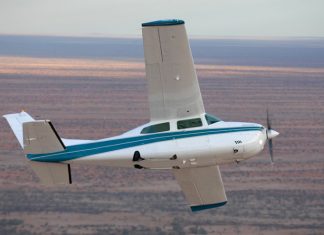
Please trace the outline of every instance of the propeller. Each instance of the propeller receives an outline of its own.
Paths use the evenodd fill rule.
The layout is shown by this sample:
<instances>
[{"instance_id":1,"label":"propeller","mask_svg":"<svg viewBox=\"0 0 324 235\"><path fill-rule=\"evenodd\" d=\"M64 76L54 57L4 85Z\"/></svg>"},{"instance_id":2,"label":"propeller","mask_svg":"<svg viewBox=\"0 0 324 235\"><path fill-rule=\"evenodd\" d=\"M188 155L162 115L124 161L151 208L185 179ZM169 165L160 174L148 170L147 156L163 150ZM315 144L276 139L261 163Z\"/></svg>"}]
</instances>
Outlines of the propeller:
<instances>
[{"instance_id":1,"label":"propeller","mask_svg":"<svg viewBox=\"0 0 324 235\"><path fill-rule=\"evenodd\" d=\"M268 146L269 150L271 164L275 163L274 162L273 151L273 144L272 139L278 135L279 135L279 133L271 128L271 121L269 116L269 112L267 108L266 114L267 112L267 125L266 134L268 142Z\"/></svg>"}]
</instances>

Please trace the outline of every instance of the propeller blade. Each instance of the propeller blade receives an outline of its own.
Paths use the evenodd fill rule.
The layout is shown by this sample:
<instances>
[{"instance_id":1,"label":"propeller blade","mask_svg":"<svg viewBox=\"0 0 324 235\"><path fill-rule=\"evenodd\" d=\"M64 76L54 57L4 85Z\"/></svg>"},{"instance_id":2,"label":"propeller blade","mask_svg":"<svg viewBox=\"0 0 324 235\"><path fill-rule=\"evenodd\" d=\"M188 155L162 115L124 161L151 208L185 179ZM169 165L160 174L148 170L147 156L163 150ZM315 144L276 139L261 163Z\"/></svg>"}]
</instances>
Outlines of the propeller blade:
<instances>
[{"instance_id":1,"label":"propeller blade","mask_svg":"<svg viewBox=\"0 0 324 235\"><path fill-rule=\"evenodd\" d=\"M267 115L267 129L270 130L271 128L271 120L270 122L268 107L266 111Z\"/></svg>"},{"instance_id":2,"label":"propeller blade","mask_svg":"<svg viewBox=\"0 0 324 235\"><path fill-rule=\"evenodd\" d=\"M274 162L273 149L273 144L272 139L278 135L279 133L273 130L272 130L271 126L271 122L269 113L268 108L266 109L267 121L266 119L267 123L266 136L267 138L269 151L271 164L275 163Z\"/></svg>"},{"instance_id":3,"label":"propeller blade","mask_svg":"<svg viewBox=\"0 0 324 235\"><path fill-rule=\"evenodd\" d=\"M274 163L273 152L273 146L272 139L269 139L268 142L269 151L270 155L270 160L272 164Z\"/></svg>"}]
</instances>

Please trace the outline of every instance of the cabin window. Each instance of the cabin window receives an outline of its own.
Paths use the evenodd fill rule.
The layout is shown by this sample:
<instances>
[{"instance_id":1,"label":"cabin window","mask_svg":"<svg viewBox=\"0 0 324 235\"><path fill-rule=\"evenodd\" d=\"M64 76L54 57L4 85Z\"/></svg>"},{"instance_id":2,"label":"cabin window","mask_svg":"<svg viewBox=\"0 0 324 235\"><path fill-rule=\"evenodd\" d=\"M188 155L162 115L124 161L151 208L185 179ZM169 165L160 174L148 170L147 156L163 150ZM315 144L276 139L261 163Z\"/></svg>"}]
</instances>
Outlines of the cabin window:
<instances>
[{"instance_id":1,"label":"cabin window","mask_svg":"<svg viewBox=\"0 0 324 235\"><path fill-rule=\"evenodd\" d=\"M141 134L156 133L160 132L169 131L170 129L170 123L168 122L164 123L162 123L149 126L145 127L141 132Z\"/></svg>"},{"instance_id":2,"label":"cabin window","mask_svg":"<svg viewBox=\"0 0 324 235\"><path fill-rule=\"evenodd\" d=\"M209 125L213 124L220 121L222 120L217 117L213 116L209 114L206 114L205 117L208 124Z\"/></svg>"},{"instance_id":3,"label":"cabin window","mask_svg":"<svg viewBox=\"0 0 324 235\"><path fill-rule=\"evenodd\" d=\"M181 120L177 122L177 127L178 129L182 129L198 127L202 126L202 122L200 118L195 118L193 119Z\"/></svg>"}]
</instances>

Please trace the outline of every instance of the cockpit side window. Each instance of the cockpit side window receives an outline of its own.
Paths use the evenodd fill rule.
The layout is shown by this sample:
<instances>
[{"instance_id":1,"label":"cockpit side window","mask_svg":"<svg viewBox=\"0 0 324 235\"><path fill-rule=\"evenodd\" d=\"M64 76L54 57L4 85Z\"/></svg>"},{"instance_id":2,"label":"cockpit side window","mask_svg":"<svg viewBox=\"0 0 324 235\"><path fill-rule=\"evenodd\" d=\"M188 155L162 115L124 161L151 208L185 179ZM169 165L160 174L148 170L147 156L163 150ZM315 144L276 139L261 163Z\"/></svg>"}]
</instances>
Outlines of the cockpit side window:
<instances>
[{"instance_id":1,"label":"cockpit side window","mask_svg":"<svg viewBox=\"0 0 324 235\"><path fill-rule=\"evenodd\" d=\"M208 124L209 125L213 124L220 121L222 120L217 117L213 116L209 114L206 114L205 117Z\"/></svg>"},{"instance_id":2,"label":"cockpit side window","mask_svg":"<svg viewBox=\"0 0 324 235\"><path fill-rule=\"evenodd\" d=\"M202 126L202 122L200 118L195 118L193 119L179 120L177 123L177 128L180 129L184 129L189 128L198 127Z\"/></svg>"},{"instance_id":3,"label":"cockpit side window","mask_svg":"<svg viewBox=\"0 0 324 235\"><path fill-rule=\"evenodd\" d=\"M160 132L169 131L170 129L170 123L168 122L164 123L161 123L149 126L146 127L142 129L141 134L157 133Z\"/></svg>"}]
</instances>

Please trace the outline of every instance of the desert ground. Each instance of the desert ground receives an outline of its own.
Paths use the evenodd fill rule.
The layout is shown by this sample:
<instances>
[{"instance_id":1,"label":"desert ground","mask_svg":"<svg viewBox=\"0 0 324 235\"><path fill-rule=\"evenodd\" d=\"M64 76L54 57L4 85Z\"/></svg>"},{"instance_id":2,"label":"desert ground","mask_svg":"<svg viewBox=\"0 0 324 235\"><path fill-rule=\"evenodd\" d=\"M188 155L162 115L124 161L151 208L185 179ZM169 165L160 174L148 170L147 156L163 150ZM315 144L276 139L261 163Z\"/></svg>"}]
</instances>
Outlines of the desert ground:
<instances>
[{"instance_id":1,"label":"desert ground","mask_svg":"<svg viewBox=\"0 0 324 235\"><path fill-rule=\"evenodd\" d=\"M198 58L196 66L206 111L228 121L242 121L266 124L266 107L270 111L273 128L281 133L274 141L275 165L271 165L267 149L255 158L236 164L224 165L220 167L229 202L223 207L197 213L191 212L171 172L89 166L72 166L73 185L49 187L41 185L31 169L5 119L0 120L0 234L324 234L324 70L323 63L304 66L275 63L230 63ZM50 119L62 138L98 139L120 134L149 120L144 62L140 59L108 58L70 58L8 55L0 52L0 115L24 110L38 119Z\"/></svg>"}]
</instances>

